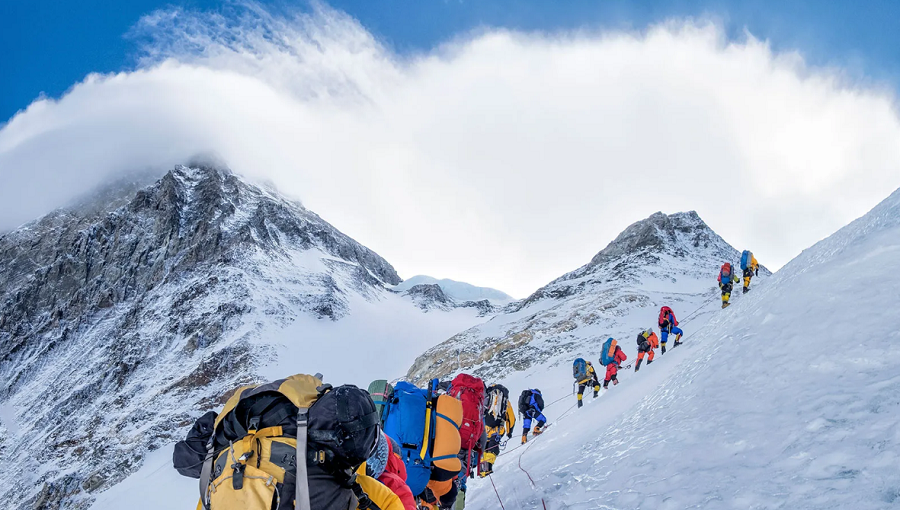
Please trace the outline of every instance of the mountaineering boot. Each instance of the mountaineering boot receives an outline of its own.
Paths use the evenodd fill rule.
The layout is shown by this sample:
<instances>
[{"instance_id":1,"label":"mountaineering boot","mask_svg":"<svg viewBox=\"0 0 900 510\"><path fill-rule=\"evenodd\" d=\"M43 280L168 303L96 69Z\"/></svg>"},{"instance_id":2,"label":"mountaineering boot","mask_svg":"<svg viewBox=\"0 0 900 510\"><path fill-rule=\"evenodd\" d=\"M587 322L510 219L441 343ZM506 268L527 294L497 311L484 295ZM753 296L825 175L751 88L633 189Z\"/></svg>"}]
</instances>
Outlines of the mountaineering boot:
<instances>
[{"instance_id":1,"label":"mountaineering boot","mask_svg":"<svg viewBox=\"0 0 900 510\"><path fill-rule=\"evenodd\" d=\"M654 361L652 360L648 360L647 363L648 366L650 364ZM676 344L677 346L677 343Z\"/></svg>"},{"instance_id":2,"label":"mountaineering boot","mask_svg":"<svg viewBox=\"0 0 900 510\"><path fill-rule=\"evenodd\" d=\"M666 353L666 346L667 345L663 344L661 346L661 353L664 354Z\"/></svg>"},{"instance_id":3,"label":"mountaineering boot","mask_svg":"<svg viewBox=\"0 0 900 510\"><path fill-rule=\"evenodd\" d=\"M536 426L533 432L533 436L537 436L541 434L543 432L541 426L539 425L537 426Z\"/></svg>"},{"instance_id":4,"label":"mountaineering boot","mask_svg":"<svg viewBox=\"0 0 900 510\"><path fill-rule=\"evenodd\" d=\"M723 301L722 304L722 309L728 308L729 304L727 301Z\"/></svg>"},{"instance_id":5,"label":"mountaineering boot","mask_svg":"<svg viewBox=\"0 0 900 510\"><path fill-rule=\"evenodd\" d=\"M523 435L521 440L521 444L523 444L527 443L527 435Z\"/></svg>"},{"instance_id":6,"label":"mountaineering boot","mask_svg":"<svg viewBox=\"0 0 900 510\"><path fill-rule=\"evenodd\" d=\"M743 287L742 290L743 294L745 294L749 291L749 287Z\"/></svg>"},{"instance_id":7,"label":"mountaineering boot","mask_svg":"<svg viewBox=\"0 0 900 510\"><path fill-rule=\"evenodd\" d=\"M635 367L635 372L639 371L640 366L643 360L642 359L638 359L636 364Z\"/></svg>"},{"instance_id":8,"label":"mountaineering boot","mask_svg":"<svg viewBox=\"0 0 900 510\"><path fill-rule=\"evenodd\" d=\"M479 470L479 476L483 478L488 476L488 475L492 474L492 463L486 461L481 463Z\"/></svg>"},{"instance_id":9,"label":"mountaineering boot","mask_svg":"<svg viewBox=\"0 0 900 510\"><path fill-rule=\"evenodd\" d=\"M595 390L593 394L593 398L597 398L599 394L599 390Z\"/></svg>"},{"instance_id":10,"label":"mountaineering boot","mask_svg":"<svg viewBox=\"0 0 900 510\"><path fill-rule=\"evenodd\" d=\"M577 407L580 408L583 406L583 401L580 399L578 399L577 402ZM540 429L536 428L534 434L537 435L539 434L538 430Z\"/></svg>"}]
</instances>

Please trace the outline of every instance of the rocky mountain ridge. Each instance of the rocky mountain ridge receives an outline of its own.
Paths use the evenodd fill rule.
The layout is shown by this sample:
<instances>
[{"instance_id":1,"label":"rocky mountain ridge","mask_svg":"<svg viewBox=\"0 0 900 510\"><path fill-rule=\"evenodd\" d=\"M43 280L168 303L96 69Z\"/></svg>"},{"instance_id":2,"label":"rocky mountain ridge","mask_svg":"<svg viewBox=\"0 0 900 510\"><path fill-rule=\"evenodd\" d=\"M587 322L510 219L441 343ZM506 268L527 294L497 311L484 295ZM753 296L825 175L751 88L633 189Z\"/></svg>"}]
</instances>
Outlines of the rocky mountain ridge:
<instances>
[{"instance_id":1,"label":"rocky mountain ridge","mask_svg":"<svg viewBox=\"0 0 900 510\"><path fill-rule=\"evenodd\" d=\"M738 260L739 253L706 225L695 211L669 215L657 213L628 227L585 265L556 279L523 300L509 305L505 311L487 322L460 333L431 349L418 358L408 372L407 379L418 382L434 377L447 377L460 371L467 371L491 380L502 377L505 372L525 370L557 358L565 360L568 353L590 351L611 336L630 340L635 322L646 327L655 326L658 307L667 304L683 316L699 306L717 299L716 276L721 262Z\"/></svg>"},{"instance_id":2,"label":"rocky mountain ridge","mask_svg":"<svg viewBox=\"0 0 900 510\"><path fill-rule=\"evenodd\" d=\"M486 316L499 312L502 308L493 304L490 300L486 299L475 301L460 301L448 295L440 285L436 284L416 284L399 294L406 296L413 300L420 308L427 311L433 309L447 311L456 308L473 308L477 310L480 316Z\"/></svg>"}]
</instances>

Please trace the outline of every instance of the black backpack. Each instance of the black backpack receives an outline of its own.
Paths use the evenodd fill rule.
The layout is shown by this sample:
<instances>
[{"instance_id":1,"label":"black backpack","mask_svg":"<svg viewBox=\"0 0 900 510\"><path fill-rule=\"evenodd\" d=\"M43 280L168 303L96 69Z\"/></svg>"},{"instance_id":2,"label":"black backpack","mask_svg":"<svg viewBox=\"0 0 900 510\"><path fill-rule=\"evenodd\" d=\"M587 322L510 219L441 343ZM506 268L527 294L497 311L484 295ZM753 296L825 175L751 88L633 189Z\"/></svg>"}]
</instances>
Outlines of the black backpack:
<instances>
[{"instance_id":1,"label":"black backpack","mask_svg":"<svg viewBox=\"0 0 900 510\"><path fill-rule=\"evenodd\" d=\"M346 510L355 498L361 503L368 503L368 498L355 480L354 472L371 454L376 445L379 420L373 401L365 391L349 384L335 388L309 376L293 376L286 379L254 387L241 388L226 404L217 420L213 419L215 413L207 413L192 428L186 440L177 444L173 457L174 466L183 475L200 479L205 509L209 503L207 490L211 484L231 490L243 490L243 485L259 483L259 476L251 476L244 471L254 468L284 473L283 482L275 483L275 496L268 507L272 510L293 510L298 460L304 464L311 508L326 510ZM306 390L306 398L312 402L307 411L305 459L297 458L298 408L287 395L285 387L293 385L293 394ZM234 452L247 436L277 426L282 434L259 437L246 453ZM217 479L227 475L229 480L224 482ZM202 442L206 443L203 448L196 448Z\"/></svg>"},{"instance_id":2,"label":"black backpack","mask_svg":"<svg viewBox=\"0 0 900 510\"><path fill-rule=\"evenodd\" d=\"M539 389L535 389L533 390L534 394L534 398L537 409L538 412L542 412L544 408L544 399L543 401L542 395Z\"/></svg>"},{"instance_id":3,"label":"black backpack","mask_svg":"<svg viewBox=\"0 0 900 510\"><path fill-rule=\"evenodd\" d=\"M531 393L531 389L525 389L520 395L518 402L518 409L519 413L523 414L527 414L531 407L530 403Z\"/></svg>"}]
</instances>

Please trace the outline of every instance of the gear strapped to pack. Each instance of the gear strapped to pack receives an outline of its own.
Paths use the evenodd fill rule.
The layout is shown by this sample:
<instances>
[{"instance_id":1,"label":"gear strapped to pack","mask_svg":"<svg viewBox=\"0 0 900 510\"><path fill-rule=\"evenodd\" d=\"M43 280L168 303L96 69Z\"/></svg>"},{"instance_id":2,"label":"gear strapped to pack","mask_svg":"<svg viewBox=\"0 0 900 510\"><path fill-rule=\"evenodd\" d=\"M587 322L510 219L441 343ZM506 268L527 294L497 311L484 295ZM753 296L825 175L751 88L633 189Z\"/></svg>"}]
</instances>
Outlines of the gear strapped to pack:
<instances>
[{"instance_id":1,"label":"gear strapped to pack","mask_svg":"<svg viewBox=\"0 0 900 510\"><path fill-rule=\"evenodd\" d=\"M205 510L310 510L379 509L378 505L360 485L369 481L365 475L358 475L354 472L371 454L376 446L380 420L371 399L365 391L350 385L335 388L322 382L320 376L297 375L263 385L242 387L231 396L215 420L204 453L176 446L175 467L190 465L191 458L182 458L190 453L203 455L199 474L200 506ZM197 477L198 473L180 467L178 472ZM209 413L197 422L209 418Z\"/></svg>"}]
</instances>

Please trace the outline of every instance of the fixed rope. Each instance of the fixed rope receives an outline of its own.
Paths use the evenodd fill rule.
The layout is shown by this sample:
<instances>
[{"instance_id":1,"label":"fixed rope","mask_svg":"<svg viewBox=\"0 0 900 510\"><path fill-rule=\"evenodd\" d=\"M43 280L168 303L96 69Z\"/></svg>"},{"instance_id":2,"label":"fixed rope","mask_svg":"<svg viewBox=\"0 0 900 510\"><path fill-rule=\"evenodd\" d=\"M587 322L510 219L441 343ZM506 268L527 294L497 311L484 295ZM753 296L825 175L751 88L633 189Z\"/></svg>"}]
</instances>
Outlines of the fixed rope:
<instances>
[{"instance_id":1,"label":"fixed rope","mask_svg":"<svg viewBox=\"0 0 900 510\"><path fill-rule=\"evenodd\" d=\"M537 487L533 479L530 474L526 469L522 467L521 462L522 458L527 450L529 448L526 448L526 451L521 453L518 461L518 465L519 469L525 473L529 480L532 488L537 493ZM546 504L542 496L541 500L544 510L547 510ZM534 440L527 446L529 447L534 444Z\"/></svg>"},{"instance_id":2,"label":"fixed rope","mask_svg":"<svg viewBox=\"0 0 900 510\"><path fill-rule=\"evenodd\" d=\"M690 321L699 312L704 308L714 301L719 299L719 295L716 295L701 304L697 309L692 312L685 318L680 322L685 323Z\"/></svg>"},{"instance_id":3,"label":"fixed rope","mask_svg":"<svg viewBox=\"0 0 900 510\"><path fill-rule=\"evenodd\" d=\"M491 475L488 475L498 500L500 504L502 510L505 510L505 507L497 489L495 484L494 483Z\"/></svg>"}]
</instances>

